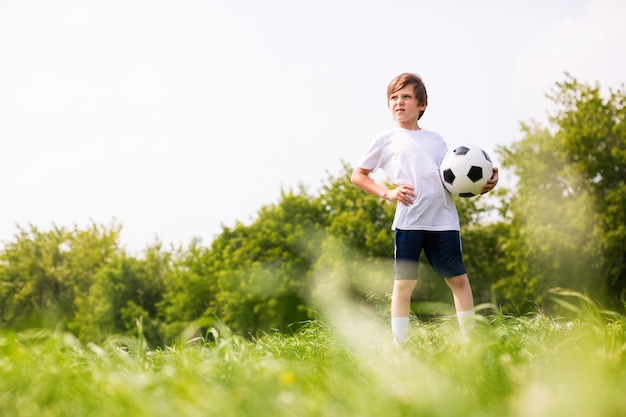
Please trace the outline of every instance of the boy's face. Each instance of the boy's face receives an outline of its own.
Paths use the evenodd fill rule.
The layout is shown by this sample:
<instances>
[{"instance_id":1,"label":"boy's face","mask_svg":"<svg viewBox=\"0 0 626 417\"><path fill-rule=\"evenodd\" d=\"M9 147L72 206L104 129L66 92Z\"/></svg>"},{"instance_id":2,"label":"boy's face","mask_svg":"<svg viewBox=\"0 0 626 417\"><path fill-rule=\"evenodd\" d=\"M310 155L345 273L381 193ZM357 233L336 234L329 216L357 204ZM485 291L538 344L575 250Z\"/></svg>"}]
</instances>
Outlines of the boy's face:
<instances>
[{"instance_id":1,"label":"boy's face","mask_svg":"<svg viewBox=\"0 0 626 417\"><path fill-rule=\"evenodd\" d=\"M408 129L416 129L418 125L417 123L420 112L425 110L426 104L420 104L415 96L413 86L409 85L394 93L389 97L388 104L389 110L399 126Z\"/></svg>"}]
</instances>

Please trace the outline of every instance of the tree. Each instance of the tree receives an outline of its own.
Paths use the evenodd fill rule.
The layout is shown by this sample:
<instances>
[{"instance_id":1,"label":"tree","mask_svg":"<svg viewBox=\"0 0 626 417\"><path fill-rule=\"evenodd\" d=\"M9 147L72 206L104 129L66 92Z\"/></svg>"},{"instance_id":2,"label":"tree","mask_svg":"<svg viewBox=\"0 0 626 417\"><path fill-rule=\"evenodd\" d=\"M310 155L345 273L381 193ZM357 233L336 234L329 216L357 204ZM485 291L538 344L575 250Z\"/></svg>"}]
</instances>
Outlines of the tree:
<instances>
[{"instance_id":1,"label":"tree","mask_svg":"<svg viewBox=\"0 0 626 417\"><path fill-rule=\"evenodd\" d=\"M147 340L154 344L162 342L157 307L162 299L164 291L163 278L169 268L170 254L162 250L158 243L145 250L143 259L132 258L123 253L117 254L110 262L95 273L90 286L79 303L80 310L72 327L81 339L99 342L114 334L135 334L140 320L143 333Z\"/></svg>"},{"instance_id":2,"label":"tree","mask_svg":"<svg viewBox=\"0 0 626 417\"><path fill-rule=\"evenodd\" d=\"M63 322L70 327L78 308L79 301L88 291L94 274L108 262L118 249L117 243L120 227L114 224L110 228L93 224L83 231L76 227L71 231L64 228L54 227L51 231L43 232L31 225L29 229L20 228L14 242L9 242L0 256L0 323L4 326L18 329L33 326L56 326L58 322Z\"/></svg>"},{"instance_id":3,"label":"tree","mask_svg":"<svg viewBox=\"0 0 626 417\"><path fill-rule=\"evenodd\" d=\"M329 175L321 190L318 200L324 210L326 229L327 233L339 239L347 245L368 258L388 258L393 256L393 245L390 228L395 210L395 204L366 193L352 185L350 177L352 170L348 164L344 163L342 170L338 176Z\"/></svg>"},{"instance_id":4,"label":"tree","mask_svg":"<svg viewBox=\"0 0 626 417\"><path fill-rule=\"evenodd\" d=\"M553 101L559 104L558 110L551 119L559 128L555 136L564 157L571 166L573 171L580 179L582 188L590 194L595 210L595 223L594 240L598 242L601 253L599 266L602 277L603 298L611 305L624 307L626 298L626 124L626 97L623 87L615 91L609 90L609 98L603 98L599 84L593 86L582 84L570 77L565 82L557 83L557 87L552 96Z\"/></svg>"},{"instance_id":5,"label":"tree","mask_svg":"<svg viewBox=\"0 0 626 417\"><path fill-rule=\"evenodd\" d=\"M207 257L207 279L214 280L216 292L209 300L209 308L196 314L210 314L219 318L235 331L245 335L273 329L285 330L289 324L311 318L306 303L307 280L311 265L316 255L322 217L322 210L304 190L300 189L299 193L283 192L279 203L261 208L255 221L249 227L239 223L233 228L224 228L223 232L212 244Z\"/></svg>"},{"instance_id":6,"label":"tree","mask_svg":"<svg viewBox=\"0 0 626 417\"><path fill-rule=\"evenodd\" d=\"M626 237L624 208L626 204L625 170L626 162L626 131L624 127L624 91L611 92L608 99L602 99L599 86L592 87L578 82L570 77L566 82L556 84L556 89L550 97L558 110L550 118L551 128L522 124L525 138L508 148L501 148L504 166L512 168L519 180L509 203L512 216L510 239L505 248L510 273L498 283L498 288L522 310L521 305L544 303L551 287L562 286L588 292L614 306L622 305L626 287Z\"/></svg>"},{"instance_id":7,"label":"tree","mask_svg":"<svg viewBox=\"0 0 626 417\"><path fill-rule=\"evenodd\" d=\"M178 337L187 326L197 318L202 316L216 293L215 282L207 272L207 257L208 249L202 246L200 239L193 239L187 248L180 247L172 254L171 263L164 276L164 287L162 300L156 305L160 316L163 321L163 327L161 333L164 340L170 340Z\"/></svg>"}]
</instances>

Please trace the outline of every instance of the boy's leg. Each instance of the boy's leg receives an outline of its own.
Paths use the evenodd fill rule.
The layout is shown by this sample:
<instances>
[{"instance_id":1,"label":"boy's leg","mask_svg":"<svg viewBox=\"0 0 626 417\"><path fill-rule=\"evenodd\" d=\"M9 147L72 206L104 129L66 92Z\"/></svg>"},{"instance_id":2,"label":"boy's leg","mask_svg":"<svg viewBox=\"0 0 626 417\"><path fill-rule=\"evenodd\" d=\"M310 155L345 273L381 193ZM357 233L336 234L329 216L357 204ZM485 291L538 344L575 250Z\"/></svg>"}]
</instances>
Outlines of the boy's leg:
<instances>
[{"instance_id":1,"label":"boy's leg","mask_svg":"<svg viewBox=\"0 0 626 417\"><path fill-rule=\"evenodd\" d=\"M455 307L457 311L465 311L472 310L474 307L473 295L467 274L463 274L458 276L447 278L445 280L453 295Z\"/></svg>"},{"instance_id":2,"label":"boy's leg","mask_svg":"<svg viewBox=\"0 0 626 417\"><path fill-rule=\"evenodd\" d=\"M416 280L411 280L395 279L393 289L391 303L391 321L393 338L395 343L397 344L406 342L408 335L408 331L410 308L410 304L411 296L417 282Z\"/></svg>"},{"instance_id":3,"label":"boy's leg","mask_svg":"<svg viewBox=\"0 0 626 417\"><path fill-rule=\"evenodd\" d=\"M422 249L424 235L423 231L415 230L403 230L397 229L394 233L394 284L392 293L391 308L391 320L393 339L396 344L400 344L406 342L408 335L411 296L417 282L419 259Z\"/></svg>"},{"instance_id":4,"label":"boy's leg","mask_svg":"<svg viewBox=\"0 0 626 417\"><path fill-rule=\"evenodd\" d=\"M458 319L462 335L467 335L474 324L474 305L472 289L466 273L461 275L444 279L452 292Z\"/></svg>"}]
</instances>

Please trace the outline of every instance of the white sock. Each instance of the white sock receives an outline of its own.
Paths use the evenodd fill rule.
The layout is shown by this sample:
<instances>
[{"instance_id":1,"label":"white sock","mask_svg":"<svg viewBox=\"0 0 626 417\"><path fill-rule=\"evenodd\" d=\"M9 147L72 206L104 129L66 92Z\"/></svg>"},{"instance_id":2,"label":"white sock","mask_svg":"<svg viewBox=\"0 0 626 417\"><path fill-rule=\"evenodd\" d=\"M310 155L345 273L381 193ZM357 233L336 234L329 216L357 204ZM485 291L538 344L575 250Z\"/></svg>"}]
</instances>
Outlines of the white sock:
<instances>
[{"instance_id":1,"label":"white sock","mask_svg":"<svg viewBox=\"0 0 626 417\"><path fill-rule=\"evenodd\" d=\"M456 312L461 332L462 335L464 336L468 335L471 330L474 326L475 318L475 314L474 310L470 310L466 311L458 311Z\"/></svg>"},{"instance_id":2,"label":"white sock","mask_svg":"<svg viewBox=\"0 0 626 417\"><path fill-rule=\"evenodd\" d=\"M393 339L395 344L398 345L406 342L408 338L409 317L400 317L391 319L391 324Z\"/></svg>"}]
</instances>

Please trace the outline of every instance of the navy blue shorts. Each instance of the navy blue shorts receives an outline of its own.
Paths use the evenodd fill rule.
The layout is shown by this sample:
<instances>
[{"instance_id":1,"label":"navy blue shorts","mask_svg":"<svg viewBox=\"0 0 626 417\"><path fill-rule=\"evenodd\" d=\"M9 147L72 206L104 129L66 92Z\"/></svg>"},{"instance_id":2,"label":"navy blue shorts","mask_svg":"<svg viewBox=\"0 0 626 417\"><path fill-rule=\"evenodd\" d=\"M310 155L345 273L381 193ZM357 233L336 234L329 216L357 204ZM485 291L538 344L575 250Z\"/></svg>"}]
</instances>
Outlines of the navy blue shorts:
<instances>
[{"instance_id":1,"label":"navy blue shorts","mask_svg":"<svg viewBox=\"0 0 626 417\"><path fill-rule=\"evenodd\" d=\"M462 251L460 235L459 231L434 231L412 230L402 230L396 229L394 236L395 279L401 279L416 280L418 276L418 262L423 249L428 261L438 275L445 278L461 275L466 273L462 258Z\"/></svg>"}]
</instances>

